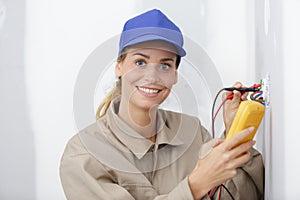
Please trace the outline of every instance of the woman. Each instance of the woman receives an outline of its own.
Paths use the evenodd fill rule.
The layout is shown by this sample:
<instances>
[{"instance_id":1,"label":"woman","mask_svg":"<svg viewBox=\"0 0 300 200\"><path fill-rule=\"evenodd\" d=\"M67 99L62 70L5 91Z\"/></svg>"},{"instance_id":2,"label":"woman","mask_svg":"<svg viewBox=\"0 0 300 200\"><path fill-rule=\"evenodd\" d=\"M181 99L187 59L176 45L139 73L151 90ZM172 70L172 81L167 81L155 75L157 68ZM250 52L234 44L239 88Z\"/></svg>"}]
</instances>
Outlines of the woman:
<instances>
[{"instance_id":1,"label":"woman","mask_svg":"<svg viewBox=\"0 0 300 200\"><path fill-rule=\"evenodd\" d=\"M216 140L211 140L210 135L197 118L180 113L158 109L159 105L167 98L173 86L177 81L177 69L181 59L186 53L183 47L183 39L180 29L159 10L154 9L132 18L125 23L120 40L118 59L115 70L119 80L116 87L99 107L97 121L74 136L68 143L61 161L60 174L63 187L68 199L119 199L204 199L217 197L218 192L222 194L222 199L231 199L231 194L236 199L263 199L263 165L261 155L252 148L255 141L251 141L237 145L243 138L250 134L253 128L245 129L228 141ZM224 110L224 120L226 131L228 130L237 110L240 101L245 99L245 95L241 95L238 91L234 91L234 98L227 101ZM236 83L233 87L242 87L241 83ZM223 190L217 186L224 184ZM216 186L219 191L214 193Z\"/></svg>"}]
</instances>

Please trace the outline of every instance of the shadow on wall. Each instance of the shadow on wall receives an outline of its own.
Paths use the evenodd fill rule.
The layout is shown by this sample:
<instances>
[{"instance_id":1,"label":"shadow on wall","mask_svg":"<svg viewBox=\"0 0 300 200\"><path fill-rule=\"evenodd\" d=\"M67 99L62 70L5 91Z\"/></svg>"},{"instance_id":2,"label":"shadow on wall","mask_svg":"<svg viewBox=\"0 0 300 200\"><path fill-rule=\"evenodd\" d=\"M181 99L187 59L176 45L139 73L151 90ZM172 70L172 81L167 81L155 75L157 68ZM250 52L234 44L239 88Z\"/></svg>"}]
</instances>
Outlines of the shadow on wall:
<instances>
[{"instance_id":1,"label":"shadow on wall","mask_svg":"<svg viewBox=\"0 0 300 200\"><path fill-rule=\"evenodd\" d=\"M1 131L0 148L0 156L1 160L0 167L0 200L34 200L36 199L35 169L34 135L30 125L29 112L27 107L24 74L24 35L25 13L25 1L14 0L4 1L0 0L0 92L0 109L1 113L0 124Z\"/></svg>"}]
</instances>

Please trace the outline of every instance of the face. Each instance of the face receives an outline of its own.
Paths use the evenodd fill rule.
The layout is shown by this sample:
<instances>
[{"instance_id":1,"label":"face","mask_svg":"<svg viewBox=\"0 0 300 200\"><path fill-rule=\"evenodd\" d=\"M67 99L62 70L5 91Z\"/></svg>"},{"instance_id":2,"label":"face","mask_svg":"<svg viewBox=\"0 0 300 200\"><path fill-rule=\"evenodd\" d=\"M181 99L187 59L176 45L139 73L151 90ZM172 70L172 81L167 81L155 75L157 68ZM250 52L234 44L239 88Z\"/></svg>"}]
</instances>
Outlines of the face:
<instances>
[{"instance_id":1,"label":"face","mask_svg":"<svg viewBox=\"0 0 300 200\"><path fill-rule=\"evenodd\" d=\"M126 51L126 55L125 59L116 65L116 72L117 76L121 77L122 83L122 97L121 101L127 101L130 107L136 107L136 108L148 110L162 103L166 99L170 92L172 87L177 81L177 76L176 61L177 57L172 46L159 42L149 42L140 44L130 48Z\"/></svg>"}]
</instances>

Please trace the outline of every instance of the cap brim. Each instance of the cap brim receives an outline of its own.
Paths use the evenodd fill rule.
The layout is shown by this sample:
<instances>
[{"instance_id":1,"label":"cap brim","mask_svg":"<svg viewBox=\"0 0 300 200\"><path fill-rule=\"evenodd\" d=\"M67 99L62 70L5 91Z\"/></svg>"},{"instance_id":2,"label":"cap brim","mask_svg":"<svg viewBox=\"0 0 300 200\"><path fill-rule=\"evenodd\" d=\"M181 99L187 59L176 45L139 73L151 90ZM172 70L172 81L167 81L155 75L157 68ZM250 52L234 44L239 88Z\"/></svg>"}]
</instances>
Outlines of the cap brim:
<instances>
[{"instance_id":1,"label":"cap brim","mask_svg":"<svg viewBox=\"0 0 300 200\"><path fill-rule=\"evenodd\" d=\"M175 42L165 38L161 36L149 34L148 35L144 35L134 39L129 42L125 45L124 44L124 48L130 46L144 42L159 40L167 42L171 44L175 47L175 53L173 49L167 49L172 52L173 52L182 57L186 55L186 53L184 49L176 44ZM119 52L119 56L121 53L122 52Z\"/></svg>"}]
</instances>

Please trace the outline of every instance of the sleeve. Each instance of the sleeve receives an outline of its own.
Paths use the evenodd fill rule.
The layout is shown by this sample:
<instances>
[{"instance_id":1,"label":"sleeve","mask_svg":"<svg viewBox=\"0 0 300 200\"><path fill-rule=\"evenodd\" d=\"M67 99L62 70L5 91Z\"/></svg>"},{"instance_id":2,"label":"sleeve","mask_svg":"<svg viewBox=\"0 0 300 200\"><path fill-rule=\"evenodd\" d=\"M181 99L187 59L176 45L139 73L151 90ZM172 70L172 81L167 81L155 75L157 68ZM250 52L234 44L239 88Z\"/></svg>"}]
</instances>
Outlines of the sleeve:
<instances>
[{"instance_id":1,"label":"sleeve","mask_svg":"<svg viewBox=\"0 0 300 200\"><path fill-rule=\"evenodd\" d=\"M122 199L135 200L128 191L114 183L114 177L110 176L104 166L91 156L89 154L80 143L80 139L74 136L69 142L65 150L61 160L60 167L60 177L64 192L68 200L79 200L86 199L90 200L107 199Z\"/></svg>"},{"instance_id":2,"label":"sleeve","mask_svg":"<svg viewBox=\"0 0 300 200\"><path fill-rule=\"evenodd\" d=\"M193 200L193 197L189 187L187 177L183 180L168 194L159 195L153 187L150 187L143 191L143 196L137 196L133 195L125 188L118 184L117 178L112 175L105 166L89 154L82 145L79 138L74 137L68 144L63 154L60 165L60 176L63 189L68 200L80 200L84 199L93 200L105 199L116 200L124 199L129 200L139 199L160 200L169 199L180 200L184 199L189 200Z\"/></svg>"}]
</instances>

